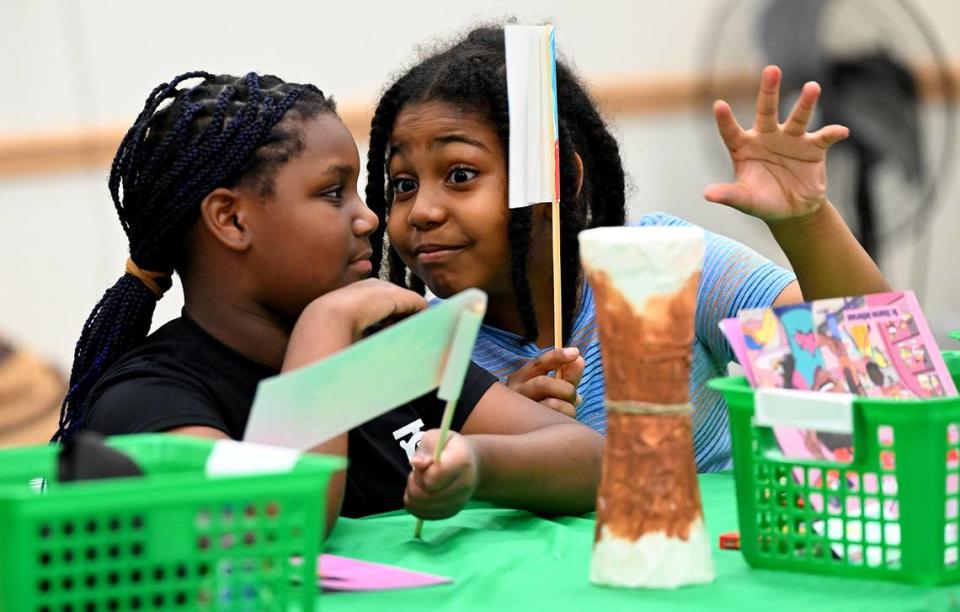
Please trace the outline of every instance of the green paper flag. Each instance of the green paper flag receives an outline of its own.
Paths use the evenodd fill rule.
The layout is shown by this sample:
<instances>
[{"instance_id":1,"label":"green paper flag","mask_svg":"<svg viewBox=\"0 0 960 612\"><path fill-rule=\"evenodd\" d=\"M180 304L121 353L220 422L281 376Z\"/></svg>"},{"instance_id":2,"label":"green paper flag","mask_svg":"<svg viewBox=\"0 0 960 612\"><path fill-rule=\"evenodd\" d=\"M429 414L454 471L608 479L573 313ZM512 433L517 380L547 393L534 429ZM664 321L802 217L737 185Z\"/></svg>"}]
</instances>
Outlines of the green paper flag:
<instances>
[{"instance_id":1,"label":"green paper flag","mask_svg":"<svg viewBox=\"0 0 960 612\"><path fill-rule=\"evenodd\" d=\"M438 395L444 400L455 401L459 395L475 341L486 307L486 294L478 289L471 289L456 295L436 306L402 321L312 365L264 380L258 387L243 441L307 450L439 387Z\"/></svg>"}]
</instances>

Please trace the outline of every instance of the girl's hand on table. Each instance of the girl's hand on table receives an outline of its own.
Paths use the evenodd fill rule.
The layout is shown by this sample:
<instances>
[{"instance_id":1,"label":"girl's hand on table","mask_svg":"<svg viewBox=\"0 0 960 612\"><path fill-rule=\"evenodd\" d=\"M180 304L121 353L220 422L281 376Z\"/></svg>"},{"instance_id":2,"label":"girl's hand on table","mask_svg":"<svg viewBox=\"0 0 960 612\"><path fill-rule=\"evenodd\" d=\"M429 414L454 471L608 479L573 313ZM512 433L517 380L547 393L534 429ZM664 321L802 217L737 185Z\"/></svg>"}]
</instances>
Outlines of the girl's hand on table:
<instances>
[{"instance_id":1,"label":"girl's hand on table","mask_svg":"<svg viewBox=\"0 0 960 612\"><path fill-rule=\"evenodd\" d=\"M440 519L452 516L461 510L472 497L476 489L478 480L478 466L477 455L469 439L455 432L450 432L439 461L433 459L440 431L435 429L425 433L411 462L413 468L408 477L404 500L405 507L411 514L423 519Z\"/></svg>"}]
</instances>

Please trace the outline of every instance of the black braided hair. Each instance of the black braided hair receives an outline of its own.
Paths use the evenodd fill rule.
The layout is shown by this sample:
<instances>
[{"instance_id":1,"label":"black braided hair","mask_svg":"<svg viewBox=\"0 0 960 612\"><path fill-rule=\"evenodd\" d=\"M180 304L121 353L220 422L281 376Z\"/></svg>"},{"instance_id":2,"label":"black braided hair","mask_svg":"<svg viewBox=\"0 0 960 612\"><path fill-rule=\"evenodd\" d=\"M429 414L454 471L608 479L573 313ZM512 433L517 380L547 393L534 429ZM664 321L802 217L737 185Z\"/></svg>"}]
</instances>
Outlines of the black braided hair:
<instances>
[{"instance_id":1,"label":"black braided hair","mask_svg":"<svg viewBox=\"0 0 960 612\"><path fill-rule=\"evenodd\" d=\"M408 271L394 249L390 248L386 230L393 195L388 179L386 166L389 140L398 114L405 106L431 101L445 102L488 118L499 136L504 152L508 155L509 130L504 39L502 26L476 28L453 45L427 57L396 80L381 97L372 120L367 165L366 197L368 206L377 214L380 223L372 238L374 271L390 281L422 292L423 283ZM563 340L568 341L577 306L578 288L581 280L578 235L581 230L593 227L622 225L625 221L624 173L618 145L583 85L569 67L558 61L557 72L561 188L561 245L563 305ZM511 209L508 233L511 256L511 277L526 342L535 340L538 334L527 271L530 252L531 208ZM582 189L577 191L577 169L574 152L581 157L584 167Z\"/></svg>"},{"instance_id":2,"label":"black braided hair","mask_svg":"<svg viewBox=\"0 0 960 612\"><path fill-rule=\"evenodd\" d=\"M230 187L242 183L254 185L262 196L271 195L276 168L303 150L300 122L335 110L334 102L313 85L289 84L274 76L252 73L239 77L197 71L185 73L155 88L121 143L112 164L108 186L122 226L128 238L130 257L143 270L167 273L186 268L186 232L198 220L202 198L218 187ZM76 347L68 391L62 405L59 427L52 440L65 441L83 425L89 393L98 379L117 358L138 344L147 335L158 297L137 278L125 273L101 298L86 321ZM180 87L185 81L201 79L194 87ZM167 289L170 279L160 280Z\"/></svg>"}]
</instances>

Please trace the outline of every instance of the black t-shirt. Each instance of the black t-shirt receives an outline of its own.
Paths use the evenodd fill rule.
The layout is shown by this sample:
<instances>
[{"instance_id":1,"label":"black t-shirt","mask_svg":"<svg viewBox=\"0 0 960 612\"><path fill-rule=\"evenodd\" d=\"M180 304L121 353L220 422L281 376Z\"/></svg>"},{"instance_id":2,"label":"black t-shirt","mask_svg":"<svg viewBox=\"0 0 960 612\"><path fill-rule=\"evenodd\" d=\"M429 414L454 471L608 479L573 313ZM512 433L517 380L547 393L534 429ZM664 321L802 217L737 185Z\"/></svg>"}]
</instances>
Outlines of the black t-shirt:
<instances>
[{"instance_id":1,"label":"black t-shirt","mask_svg":"<svg viewBox=\"0 0 960 612\"><path fill-rule=\"evenodd\" d=\"M258 382L278 372L252 361L221 343L184 315L168 323L149 336L142 344L121 357L96 384L91 393L85 427L109 435L162 431L185 426L206 426L222 431L237 441L243 436ZM440 426L444 403L432 392L349 431L349 463L342 515L361 516L401 508L410 458L424 431ZM452 429L459 430L483 394L496 382L496 377L471 363L453 418Z\"/></svg>"}]
</instances>

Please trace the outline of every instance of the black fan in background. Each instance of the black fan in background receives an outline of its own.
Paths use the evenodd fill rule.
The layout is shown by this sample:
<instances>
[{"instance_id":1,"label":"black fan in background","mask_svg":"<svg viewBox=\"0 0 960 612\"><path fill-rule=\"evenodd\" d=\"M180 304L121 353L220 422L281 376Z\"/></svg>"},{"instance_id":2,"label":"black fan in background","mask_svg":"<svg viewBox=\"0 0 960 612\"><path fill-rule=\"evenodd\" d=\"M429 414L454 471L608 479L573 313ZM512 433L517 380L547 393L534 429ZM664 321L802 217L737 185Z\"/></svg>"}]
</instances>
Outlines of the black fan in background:
<instances>
[{"instance_id":1,"label":"black fan in background","mask_svg":"<svg viewBox=\"0 0 960 612\"><path fill-rule=\"evenodd\" d=\"M853 218L848 220L862 245L879 262L887 237L912 230L915 245L910 284L921 300L926 286L926 233L937 199L938 190L949 177L949 164L955 153L957 122L954 101L957 89L938 38L914 5L906 0L880 3L859 0L769 0L765 2L734 0L717 5L703 49L707 99L726 97L717 87L718 64L724 62L752 69L770 63L779 64L784 73L782 101L791 103L805 82L815 80L824 86L819 107L819 125L837 123L851 127L851 137L833 147L832 154L850 158ZM918 59L930 64L934 77L928 85L943 101L941 133L933 135L923 119L924 103L913 67ZM878 206L881 186L891 171L908 187L907 196L891 211ZM721 45L732 36L739 36L731 50L743 57L725 57ZM727 31L747 23L747 30L731 34ZM929 147L939 136L941 140L939 150Z\"/></svg>"},{"instance_id":2,"label":"black fan in background","mask_svg":"<svg viewBox=\"0 0 960 612\"><path fill-rule=\"evenodd\" d=\"M822 112L825 123L838 123L851 127L851 136L840 149L852 148L857 168L855 209L857 216L857 235L870 255L878 256L879 240L871 185L875 184L875 174L882 161L888 160L899 168L906 181L919 188L929 180L929 171L924 163L919 122L919 104L917 86L909 69L888 55L872 54L853 59L830 62L823 82L831 93L824 97ZM920 206L928 215L935 202L931 201Z\"/></svg>"}]
</instances>

